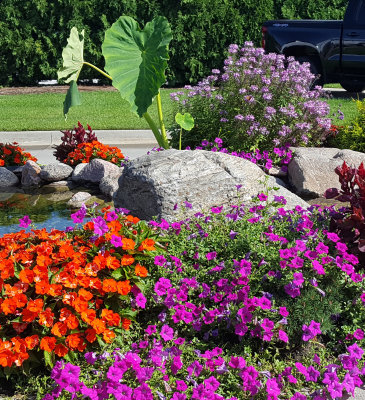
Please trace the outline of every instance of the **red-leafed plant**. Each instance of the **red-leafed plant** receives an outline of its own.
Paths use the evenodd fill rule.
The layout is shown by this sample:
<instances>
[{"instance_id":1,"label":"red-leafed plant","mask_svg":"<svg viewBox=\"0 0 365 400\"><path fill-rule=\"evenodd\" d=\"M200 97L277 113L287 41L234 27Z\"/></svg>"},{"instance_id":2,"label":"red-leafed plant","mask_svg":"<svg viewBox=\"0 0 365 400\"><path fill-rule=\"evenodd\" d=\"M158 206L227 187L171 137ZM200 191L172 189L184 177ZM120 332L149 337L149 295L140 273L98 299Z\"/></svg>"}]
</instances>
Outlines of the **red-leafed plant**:
<instances>
[{"instance_id":1,"label":"red-leafed plant","mask_svg":"<svg viewBox=\"0 0 365 400\"><path fill-rule=\"evenodd\" d=\"M78 126L71 130L60 131L63 133L62 142L60 145L54 146L55 150L53 154L57 160L62 162L66 159L68 155L76 149L79 144L92 142L98 140L96 136L93 132L91 126L87 125L87 131L80 122L78 122Z\"/></svg>"},{"instance_id":2,"label":"red-leafed plant","mask_svg":"<svg viewBox=\"0 0 365 400\"><path fill-rule=\"evenodd\" d=\"M336 174L339 175L339 179L341 186L341 190L334 188L328 189L323 196L328 199L335 199L342 202L350 202L348 209L340 212L334 213L330 223L330 230L338 234L342 240L346 243L350 252L359 258L359 265L365 268L365 169L362 162L358 168L349 167L345 161L342 166L338 166L335 170Z\"/></svg>"}]
</instances>

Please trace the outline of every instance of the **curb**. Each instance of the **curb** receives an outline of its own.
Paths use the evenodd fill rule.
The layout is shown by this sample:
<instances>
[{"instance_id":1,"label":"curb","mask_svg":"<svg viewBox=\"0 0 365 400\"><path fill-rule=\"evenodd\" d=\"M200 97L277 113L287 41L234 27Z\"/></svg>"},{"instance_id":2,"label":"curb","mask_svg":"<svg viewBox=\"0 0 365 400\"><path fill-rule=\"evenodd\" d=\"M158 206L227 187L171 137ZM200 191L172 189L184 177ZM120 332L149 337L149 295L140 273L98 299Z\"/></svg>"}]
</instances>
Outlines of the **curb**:
<instances>
[{"instance_id":1,"label":"curb","mask_svg":"<svg viewBox=\"0 0 365 400\"><path fill-rule=\"evenodd\" d=\"M151 148L157 145L157 142L152 131L150 130L95 130L94 132L101 143L114 146L151 146ZM52 148L53 145L57 145L61 143L61 138L63 134L61 131L20 131L6 132L2 131L0 134L0 141L9 142L17 142L21 147L25 147L29 149L43 149Z\"/></svg>"}]
</instances>

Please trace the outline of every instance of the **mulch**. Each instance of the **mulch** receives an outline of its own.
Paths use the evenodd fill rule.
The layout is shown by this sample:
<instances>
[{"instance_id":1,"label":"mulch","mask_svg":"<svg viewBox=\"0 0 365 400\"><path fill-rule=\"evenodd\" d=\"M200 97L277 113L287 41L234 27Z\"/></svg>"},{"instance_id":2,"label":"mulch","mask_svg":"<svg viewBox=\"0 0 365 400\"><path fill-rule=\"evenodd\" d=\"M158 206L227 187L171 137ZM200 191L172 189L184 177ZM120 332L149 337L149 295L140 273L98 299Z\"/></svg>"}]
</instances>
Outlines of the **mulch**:
<instances>
[{"instance_id":1,"label":"mulch","mask_svg":"<svg viewBox=\"0 0 365 400\"><path fill-rule=\"evenodd\" d=\"M6 87L0 88L0 95L8 95L31 94L57 93L66 93L69 87L68 85L38 85L40 86L24 87ZM79 85L78 88L80 92L101 91L117 91L113 86L101 85Z\"/></svg>"}]
</instances>

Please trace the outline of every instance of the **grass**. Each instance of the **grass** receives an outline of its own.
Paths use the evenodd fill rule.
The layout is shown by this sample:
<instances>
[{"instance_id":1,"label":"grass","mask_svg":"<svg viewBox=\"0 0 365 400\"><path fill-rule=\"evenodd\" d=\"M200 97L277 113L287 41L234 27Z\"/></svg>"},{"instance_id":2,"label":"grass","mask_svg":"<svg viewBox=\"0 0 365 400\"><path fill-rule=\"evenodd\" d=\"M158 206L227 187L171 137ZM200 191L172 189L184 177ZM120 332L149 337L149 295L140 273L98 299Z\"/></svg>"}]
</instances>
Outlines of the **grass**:
<instances>
[{"instance_id":1,"label":"grass","mask_svg":"<svg viewBox=\"0 0 365 400\"><path fill-rule=\"evenodd\" d=\"M68 129L74 126L79 120L85 127L88 123L94 130L111 129L150 129L144 118L139 118L130 111L128 103L122 99L118 92L109 92L93 91L93 92L82 92L82 105L71 108L66 121L64 120L62 108L65 94L36 94L8 95L0 96L0 131L21 131L44 130L59 130ZM169 93L177 89L166 89L161 92L164 116L166 127L172 122L174 114L173 105L169 98ZM152 117L156 122L158 121L156 104L154 102L149 110Z\"/></svg>"},{"instance_id":2,"label":"grass","mask_svg":"<svg viewBox=\"0 0 365 400\"><path fill-rule=\"evenodd\" d=\"M85 127L88 123L94 130L111 129L150 129L144 118L139 118L130 111L128 103L121 98L119 92L110 92L95 91L91 92L82 92L83 105L71 108L67 120L63 118L62 107L65 96L64 94L36 94L8 95L0 96L0 131L62 130L72 128L79 120ZM345 115L344 121L334 118L334 123L340 125L346 122L350 123L356 114L355 102L350 99L328 99L331 106L331 112L336 114L339 106ZM161 92L165 123L167 127L171 126L175 114L174 105L169 98L169 94L177 89L163 89ZM158 121L156 105L152 104L149 111L153 119Z\"/></svg>"}]
</instances>

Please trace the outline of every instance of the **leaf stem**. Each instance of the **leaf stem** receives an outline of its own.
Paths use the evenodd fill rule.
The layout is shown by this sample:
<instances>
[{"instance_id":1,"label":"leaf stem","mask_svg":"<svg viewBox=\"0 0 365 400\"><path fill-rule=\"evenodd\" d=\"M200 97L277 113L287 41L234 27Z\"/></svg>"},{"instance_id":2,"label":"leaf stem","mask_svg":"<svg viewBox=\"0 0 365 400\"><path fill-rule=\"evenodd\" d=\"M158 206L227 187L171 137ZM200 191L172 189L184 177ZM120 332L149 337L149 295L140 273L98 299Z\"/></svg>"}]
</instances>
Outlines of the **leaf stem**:
<instances>
[{"instance_id":1,"label":"leaf stem","mask_svg":"<svg viewBox=\"0 0 365 400\"><path fill-rule=\"evenodd\" d=\"M154 134L155 137L160 147L166 148L164 146L164 144L163 139L157 126L148 113L149 112L147 112L143 114L143 116L149 125Z\"/></svg>"},{"instance_id":2,"label":"leaf stem","mask_svg":"<svg viewBox=\"0 0 365 400\"><path fill-rule=\"evenodd\" d=\"M112 77L97 67L90 63L84 61L83 64L86 65L87 65L93 68L97 71L103 75L107 78L111 80L112 80Z\"/></svg>"},{"instance_id":3,"label":"leaf stem","mask_svg":"<svg viewBox=\"0 0 365 400\"><path fill-rule=\"evenodd\" d=\"M160 91L160 89L156 98L157 102L157 107L159 120L161 132L161 136L163 141L163 146L161 146L165 149L169 149L169 146L166 133L164 121L163 122L162 105Z\"/></svg>"}]
</instances>

